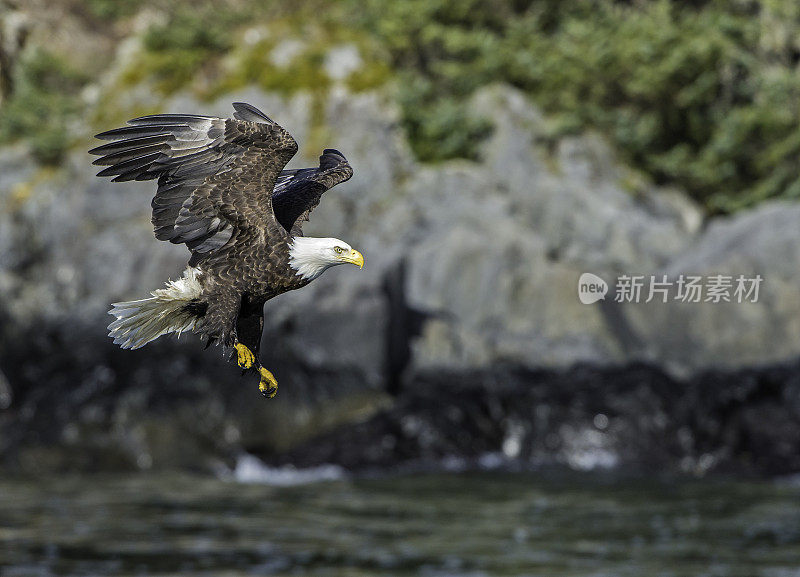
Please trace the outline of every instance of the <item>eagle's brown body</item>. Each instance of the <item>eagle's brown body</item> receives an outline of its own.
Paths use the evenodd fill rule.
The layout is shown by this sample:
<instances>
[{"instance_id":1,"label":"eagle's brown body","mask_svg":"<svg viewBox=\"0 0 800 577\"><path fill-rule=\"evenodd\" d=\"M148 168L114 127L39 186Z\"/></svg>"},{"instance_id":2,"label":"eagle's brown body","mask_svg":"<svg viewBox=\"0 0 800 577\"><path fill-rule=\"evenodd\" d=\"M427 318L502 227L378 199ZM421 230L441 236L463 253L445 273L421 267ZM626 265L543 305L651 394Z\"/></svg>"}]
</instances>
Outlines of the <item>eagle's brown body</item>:
<instances>
[{"instance_id":1,"label":"eagle's brown body","mask_svg":"<svg viewBox=\"0 0 800 577\"><path fill-rule=\"evenodd\" d=\"M318 168L284 170L286 163L297 153L298 145L288 132L252 106L236 102L234 118L226 119L194 115L155 115L131 120L129 126L102 133L97 138L114 141L90 151L101 156L94 163L108 166L98 176L115 176L114 181L158 179L158 188L152 203L152 218L156 239L185 244L191 251L189 265L192 277L174 291L176 296L189 295L179 313L173 313L176 325L169 330L154 322L132 321L145 305L140 305L135 314L133 305L147 301L132 301L111 311L119 318L111 326L115 342L133 349L166 332L179 332L190 328L212 342L222 342L225 346L245 345L257 356L263 322L263 303L277 295L305 286L311 280L301 276L291 265L291 248L296 238L302 236L302 223L327 189L352 177L352 170L341 152L325 149Z\"/></svg>"}]
</instances>

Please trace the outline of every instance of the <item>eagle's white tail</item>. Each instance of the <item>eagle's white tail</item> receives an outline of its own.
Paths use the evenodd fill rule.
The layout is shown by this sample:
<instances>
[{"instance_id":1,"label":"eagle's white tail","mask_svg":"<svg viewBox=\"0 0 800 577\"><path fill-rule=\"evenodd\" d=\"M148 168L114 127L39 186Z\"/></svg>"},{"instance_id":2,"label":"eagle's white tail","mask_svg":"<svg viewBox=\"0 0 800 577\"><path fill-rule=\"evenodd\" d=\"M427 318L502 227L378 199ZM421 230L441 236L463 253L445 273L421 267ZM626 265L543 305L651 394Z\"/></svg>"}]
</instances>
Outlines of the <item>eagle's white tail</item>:
<instances>
[{"instance_id":1,"label":"eagle's white tail","mask_svg":"<svg viewBox=\"0 0 800 577\"><path fill-rule=\"evenodd\" d=\"M175 332L179 335L186 330L193 330L200 319L187 304L201 296L202 287L198 279L202 272L198 269L189 267L184 272L183 277L175 281L168 281L165 288L151 292L152 297L134 301L114 303L109 313L117 318L108 327L110 337L124 349L137 349L162 335Z\"/></svg>"}]
</instances>

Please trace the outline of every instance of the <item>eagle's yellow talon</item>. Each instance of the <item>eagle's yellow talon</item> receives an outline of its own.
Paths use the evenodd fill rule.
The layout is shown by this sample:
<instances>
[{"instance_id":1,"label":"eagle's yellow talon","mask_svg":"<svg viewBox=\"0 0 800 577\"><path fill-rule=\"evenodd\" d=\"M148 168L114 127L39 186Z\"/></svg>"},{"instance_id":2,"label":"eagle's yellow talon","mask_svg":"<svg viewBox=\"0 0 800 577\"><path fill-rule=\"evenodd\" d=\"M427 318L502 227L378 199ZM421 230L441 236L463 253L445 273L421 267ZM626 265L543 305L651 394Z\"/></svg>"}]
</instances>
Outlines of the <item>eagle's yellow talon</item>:
<instances>
[{"instance_id":1,"label":"eagle's yellow talon","mask_svg":"<svg viewBox=\"0 0 800 577\"><path fill-rule=\"evenodd\" d=\"M263 367L259 367L260 378L259 390L266 398L273 398L276 394L278 385L275 378L271 372Z\"/></svg>"},{"instance_id":2,"label":"eagle's yellow talon","mask_svg":"<svg viewBox=\"0 0 800 577\"><path fill-rule=\"evenodd\" d=\"M236 343L235 348L237 352L237 360L239 367L245 369L249 369L253 365L255 361L255 357L253 353L244 345L240 343Z\"/></svg>"}]
</instances>

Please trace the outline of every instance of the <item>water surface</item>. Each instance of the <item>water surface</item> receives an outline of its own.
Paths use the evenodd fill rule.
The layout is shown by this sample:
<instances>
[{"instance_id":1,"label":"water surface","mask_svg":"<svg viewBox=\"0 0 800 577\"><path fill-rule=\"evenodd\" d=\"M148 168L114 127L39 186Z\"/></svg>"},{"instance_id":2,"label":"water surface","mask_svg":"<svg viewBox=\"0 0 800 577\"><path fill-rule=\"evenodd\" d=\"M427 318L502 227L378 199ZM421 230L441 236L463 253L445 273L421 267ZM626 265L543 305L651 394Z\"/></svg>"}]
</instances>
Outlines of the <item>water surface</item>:
<instances>
[{"instance_id":1,"label":"water surface","mask_svg":"<svg viewBox=\"0 0 800 577\"><path fill-rule=\"evenodd\" d=\"M92 575L227 576L253 575L334 576L606 576L672 576L779 577L800 576L800 487L764 482L683 481L678 483L615 481L595 477L549 478L525 474L464 473L417 475L378 479L329 481L288 487L248 484L189 476L158 476L54 478L32 482L0 480L0 576Z\"/></svg>"}]
</instances>

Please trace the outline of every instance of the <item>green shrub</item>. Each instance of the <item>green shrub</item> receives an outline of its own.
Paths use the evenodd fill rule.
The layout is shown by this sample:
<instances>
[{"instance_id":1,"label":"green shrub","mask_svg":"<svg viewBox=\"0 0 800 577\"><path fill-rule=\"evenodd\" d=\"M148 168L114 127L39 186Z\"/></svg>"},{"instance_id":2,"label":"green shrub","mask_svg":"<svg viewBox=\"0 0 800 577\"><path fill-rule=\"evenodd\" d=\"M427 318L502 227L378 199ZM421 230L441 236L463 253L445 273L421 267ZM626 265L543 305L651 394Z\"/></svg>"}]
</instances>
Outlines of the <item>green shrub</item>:
<instances>
[{"instance_id":1,"label":"green shrub","mask_svg":"<svg viewBox=\"0 0 800 577\"><path fill-rule=\"evenodd\" d=\"M126 79L131 83L147 78L154 80L159 89L167 94L191 84L194 77L206 66L213 63L217 57L224 54L233 47L234 36L232 29L242 16L237 12L228 10L215 4L202 3L195 6L178 5L164 24L152 26L144 33L143 42L145 53L128 72Z\"/></svg>"},{"instance_id":2,"label":"green shrub","mask_svg":"<svg viewBox=\"0 0 800 577\"><path fill-rule=\"evenodd\" d=\"M474 118L468 114L463 100L455 98L436 98L434 84L424 77L408 75L399 84L399 101L404 112L404 123L413 150L417 157L429 161L438 161L453 158L461 158L476 159L480 141L492 128L486 119Z\"/></svg>"},{"instance_id":3,"label":"green shrub","mask_svg":"<svg viewBox=\"0 0 800 577\"><path fill-rule=\"evenodd\" d=\"M486 122L467 115L465 103L476 89L491 82L507 82L519 88L550 115L563 133L595 128L609 136L628 161L659 183L677 184L712 211L730 211L773 197L800 198L800 174L796 167L800 146L800 4L794 0L722 0L634 2L619 0L346 0L334 3L313 0L262 2L180 2L169 4L167 23L152 28L144 35L145 52L126 76L131 83L151 78L165 94L191 85L199 95L214 96L249 83L285 93L309 89L322 106L329 81L321 69L325 51L334 43L355 42L364 50L366 65L347 80L353 90L370 89L394 78L403 121L415 154L423 161L475 156L481 138L488 134ZM269 59L270 48L288 37L302 37L307 49L288 67L277 67ZM238 31L253 24L269 27L269 37L254 46L243 46ZM31 97L35 108L46 110L59 107L48 95L36 94ZM28 111L12 104L1 116L25 117ZM106 0L89 0L98 11L109 10ZM222 67L220 56L232 56Z\"/></svg>"},{"instance_id":4,"label":"green shrub","mask_svg":"<svg viewBox=\"0 0 800 577\"><path fill-rule=\"evenodd\" d=\"M165 52L173 50L194 50L212 53L221 53L232 47L231 38L227 25L231 22L224 10L216 11L209 9L197 9L186 7L181 7L173 14L165 24L150 27L144 35L144 45L146 49L155 52Z\"/></svg>"},{"instance_id":5,"label":"green shrub","mask_svg":"<svg viewBox=\"0 0 800 577\"><path fill-rule=\"evenodd\" d=\"M771 197L800 197L800 178L795 161L800 151L800 76L796 71L800 53L800 8L789 0L681 3L667 0L633 3L606 0L545 1L505 0L410 0L403 2L368 0L358 22L366 29L374 31L389 50L393 67L416 80L401 95L406 125L415 151L423 160L470 155L480 131L457 115L458 103L486 82L501 81L517 86L557 119L566 132L595 127L609 135L631 162L650 174L655 181L679 184L712 210L728 211Z\"/></svg>"},{"instance_id":6,"label":"green shrub","mask_svg":"<svg viewBox=\"0 0 800 577\"><path fill-rule=\"evenodd\" d=\"M55 56L42 50L34 50L23 57L14 73L14 92L0 109L0 142L10 142L23 139L28 141L36 158L44 164L57 164L69 146L68 121L76 117L81 108L78 92L86 81L84 77Z\"/></svg>"}]
</instances>

